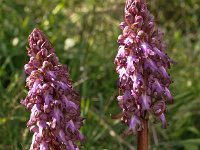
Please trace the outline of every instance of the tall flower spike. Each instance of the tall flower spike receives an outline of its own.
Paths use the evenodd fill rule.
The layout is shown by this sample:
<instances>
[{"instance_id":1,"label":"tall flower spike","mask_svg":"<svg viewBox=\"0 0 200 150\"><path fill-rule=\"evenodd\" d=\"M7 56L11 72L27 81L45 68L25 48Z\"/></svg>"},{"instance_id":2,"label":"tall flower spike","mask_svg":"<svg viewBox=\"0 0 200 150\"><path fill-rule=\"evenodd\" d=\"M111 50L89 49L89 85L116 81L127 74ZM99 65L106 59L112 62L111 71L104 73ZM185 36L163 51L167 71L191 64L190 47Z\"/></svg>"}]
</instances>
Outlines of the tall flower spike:
<instances>
[{"instance_id":1,"label":"tall flower spike","mask_svg":"<svg viewBox=\"0 0 200 150\"><path fill-rule=\"evenodd\" d=\"M78 141L82 141L84 137L79 130L83 123L83 118L80 117L80 99L78 94L73 90L72 85L72 81L70 80L67 66L60 64L58 59L51 44L42 32L38 29L34 29L30 35L28 40L30 48L28 48L28 54L31 60L24 67L26 72L28 76L26 82L26 84L29 89L27 97L20 102L27 107L31 112L30 120L28 121L27 126L29 127L30 131L34 133L30 150L59 150L63 149L70 150L77 150L78 148L76 144Z\"/></svg>"},{"instance_id":2,"label":"tall flower spike","mask_svg":"<svg viewBox=\"0 0 200 150\"><path fill-rule=\"evenodd\" d=\"M169 75L166 70L170 68L172 61L165 52L166 46L163 40L163 33L157 29L155 25L155 21L153 15L148 11L146 1L144 0L127 0L125 8L125 20L119 25L123 32L118 39L119 47L117 55L115 59L116 70L119 75L118 84L120 91L118 98L119 105L122 110L122 116L121 120L129 125L128 133L135 133L138 131L142 130L143 125L141 120L147 118L149 114L156 116L161 120L164 128L166 128L167 124L165 118L166 105L164 104L167 102L172 102L173 100L172 96L169 90L169 86L172 82Z\"/></svg>"}]
</instances>

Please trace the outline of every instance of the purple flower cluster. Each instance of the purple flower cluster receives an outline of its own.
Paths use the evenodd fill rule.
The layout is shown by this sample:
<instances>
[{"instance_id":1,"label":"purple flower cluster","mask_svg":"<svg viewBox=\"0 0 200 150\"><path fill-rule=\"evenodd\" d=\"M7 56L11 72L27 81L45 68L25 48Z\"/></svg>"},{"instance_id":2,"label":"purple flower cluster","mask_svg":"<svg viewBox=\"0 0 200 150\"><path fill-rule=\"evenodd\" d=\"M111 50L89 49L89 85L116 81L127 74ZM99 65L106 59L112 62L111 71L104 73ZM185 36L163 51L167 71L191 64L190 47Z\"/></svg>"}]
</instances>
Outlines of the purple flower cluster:
<instances>
[{"instance_id":1,"label":"purple flower cluster","mask_svg":"<svg viewBox=\"0 0 200 150\"><path fill-rule=\"evenodd\" d=\"M115 59L116 70L119 75L118 84L120 91L120 96L118 96L118 100L119 106L122 110L122 121L129 125L128 133L135 133L142 129L142 123L141 119L148 118L148 115L158 116L162 122L164 129L167 125L165 118L166 107L165 104L167 102L173 102L172 96L169 90L169 86L172 82L169 75L166 70L171 66L172 61L165 52L166 46L163 42L163 33L155 28L155 21L153 15L148 11L146 1L144 0L127 0L125 8L125 21L120 24L120 28L121 28L123 32L118 39L119 47L117 55Z\"/></svg>"},{"instance_id":2,"label":"purple flower cluster","mask_svg":"<svg viewBox=\"0 0 200 150\"><path fill-rule=\"evenodd\" d=\"M26 72L28 76L26 81L26 85L29 89L27 97L21 103L27 107L31 112L30 120L28 121L27 126L29 127L30 131L34 133L32 141L31 150L49 150L53 149L58 150L64 149L69 150L77 150L78 148L76 144L78 141L82 141L84 137L79 130L83 124L83 118L80 117L80 99L78 94L73 90L72 86L72 82L69 78L69 75L67 66L61 65L57 57L54 52L54 49L51 44L42 32L38 29L34 29L29 36L29 43L28 54L31 60L24 67Z\"/></svg>"}]
</instances>

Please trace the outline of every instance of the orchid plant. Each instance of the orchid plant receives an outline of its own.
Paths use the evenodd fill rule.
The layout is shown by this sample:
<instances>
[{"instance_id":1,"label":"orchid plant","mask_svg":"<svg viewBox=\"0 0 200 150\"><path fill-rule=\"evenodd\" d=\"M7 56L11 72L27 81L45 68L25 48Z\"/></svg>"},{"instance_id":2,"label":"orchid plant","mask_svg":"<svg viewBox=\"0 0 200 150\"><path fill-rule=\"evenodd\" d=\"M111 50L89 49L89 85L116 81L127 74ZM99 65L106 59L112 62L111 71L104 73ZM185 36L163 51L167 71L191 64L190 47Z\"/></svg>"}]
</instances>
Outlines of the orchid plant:
<instances>
[{"instance_id":1,"label":"orchid plant","mask_svg":"<svg viewBox=\"0 0 200 150\"><path fill-rule=\"evenodd\" d=\"M163 41L163 32L162 32L156 28L154 16L148 11L146 0L127 0L125 8L125 17L124 22L120 23L120 27L123 33L119 36L118 41L119 46L117 55L115 59L116 70L119 75L118 83L119 91L118 102L119 106L122 110L122 114L119 115L122 121L127 124L129 128L125 133L128 134L134 133L138 133L138 149L142 150L146 150L148 146L148 120L150 115L158 118L161 120L163 128L167 128L167 123L165 118L166 108L166 102L172 103L173 99L171 94L169 90L169 86L172 82L170 76L167 72L173 62L166 53L166 45Z\"/></svg>"},{"instance_id":2,"label":"orchid plant","mask_svg":"<svg viewBox=\"0 0 200 150\"><path fill-rule=\"evenodd\" d=\"M26 81L26 85L29 89L27 97L20 102L27 107L27 109L31 111L30 119L27 124L31 132L33 132L32 144L29 150L59 150L63 149L70 150L78 150L77 143L78 141L82 141L85 137L79 131L83 123L83 119L80 115L80 98L78 94L72 87L72 82L69 76L68 67L60 63L53 47L46 37L43 32L38 29L34 29L30 35L28 40L30 48L28 48L28 53L30 60L24 67L25 71L28 76Z\"/></svg>"}]
</instances>

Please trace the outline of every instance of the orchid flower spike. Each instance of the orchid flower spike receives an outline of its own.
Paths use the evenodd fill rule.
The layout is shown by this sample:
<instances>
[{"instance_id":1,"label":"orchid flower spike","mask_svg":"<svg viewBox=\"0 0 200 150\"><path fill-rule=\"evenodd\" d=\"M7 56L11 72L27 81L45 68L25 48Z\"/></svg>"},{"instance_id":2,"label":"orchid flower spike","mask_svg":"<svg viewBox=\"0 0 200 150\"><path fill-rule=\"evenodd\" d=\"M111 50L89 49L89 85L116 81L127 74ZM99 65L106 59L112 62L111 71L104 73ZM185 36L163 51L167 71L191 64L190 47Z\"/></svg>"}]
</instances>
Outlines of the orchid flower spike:
<instances>
[{"instance_id":1,"label":"orchid flower spike","mask_svg":"<svg viewBox=\"0 0 200 150\"><path fill-rule=\"evenodd\" d=\"M56 56L54 48L43 33L43 32L38 29L34 29L30 35L28 40L30 48L28 48L28 53L30 60L24 67L25 71L27 75L26 85L29 91L27 97L23 100L21 102L27 109L31 111L30 119L27 124L31 132L33 132L32 144L29 150L59 150L63 149L70 150L78 150L77 142L84 139L83 135L80 133L80 129L83 124L83 119L80 115L80 98L78 94L72 87L72 82L70 78L67 66L60 64L57 56Z\"/></svg>"},{"instance_id":2,"label":"orchid flower spike","mask_svg":"<svg viewBox=\"0 0 200 150\"><path fill-rule=\"evenodd\" d=\"M126 123L129 127L128 132L130 134L142 130L142 123L141 119L143 119L151 115L155 116L161 120L164 128L166 128L167 124L165 119L166 105L167 102L173 102L172 96L169 90L169 86L172 82L170 76L167 72L173 62L168 56L165 52L166 46L163 40L163 33L155 27L155 23L154 16L149 12L147 8L147 4L145 0L127 0L125 8L125 20L119 25L123 33L119 36L118 41L119 47L117 55L115 59L116 71L119 75L118 84L119 89L119 93L118 100L119 106L122 110L121 120Z\"/></svg>"}]
</instances>

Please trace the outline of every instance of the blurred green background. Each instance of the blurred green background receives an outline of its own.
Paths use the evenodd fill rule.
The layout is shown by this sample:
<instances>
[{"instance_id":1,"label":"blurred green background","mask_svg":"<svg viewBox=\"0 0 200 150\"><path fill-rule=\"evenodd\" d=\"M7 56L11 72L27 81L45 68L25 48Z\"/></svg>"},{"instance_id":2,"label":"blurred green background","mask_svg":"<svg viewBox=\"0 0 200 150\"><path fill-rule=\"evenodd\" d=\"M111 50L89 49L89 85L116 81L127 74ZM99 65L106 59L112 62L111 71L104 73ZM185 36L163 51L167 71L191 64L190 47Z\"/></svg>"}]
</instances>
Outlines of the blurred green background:
<instances>
[{"instance_id":1,"label":"blurred green background","mask_svg":"<svg viewBox=\"0 0 200 150\"><path fill-rule=\"evenodd\" d=\"M27 38L33 28L38 27L47 35L54 46L61 63L69 65L71 77L73 79L75 88L80 92L82 101L81 103L82 115L86 118L85 125L82 130L87 139L80 150L127 150L136 148L136 136L123 137L122 134L126 127L118 121L111 119L111 115L117 114L120 110L118 108L116 98L118 91L116 85L117 75L115 71L114 59L118 49L117 38L121 32L118 26L123 19L124 11L124 0L55 0L53 1L41 0L28 1L24 0L0 0L0 150L24 150L29 149L32 135L26 127L26 122L28 121L30 113L20 104L20 100L25 98L27 91L25 87L25 75L23 71L23 65L28 62L26 47L27 45ZM175 99L175 103L168 106L167 119L169 123L168 129L162 129L160 123L156 124L151 122L150 133L150 150L200 150L200 41L200 0L148 0L149 9L155 16L158 25L165 33L165 40L168 45L168 55L178 63L169 71L174 81L171 89Z\"/></svg>"}]
</instances>

